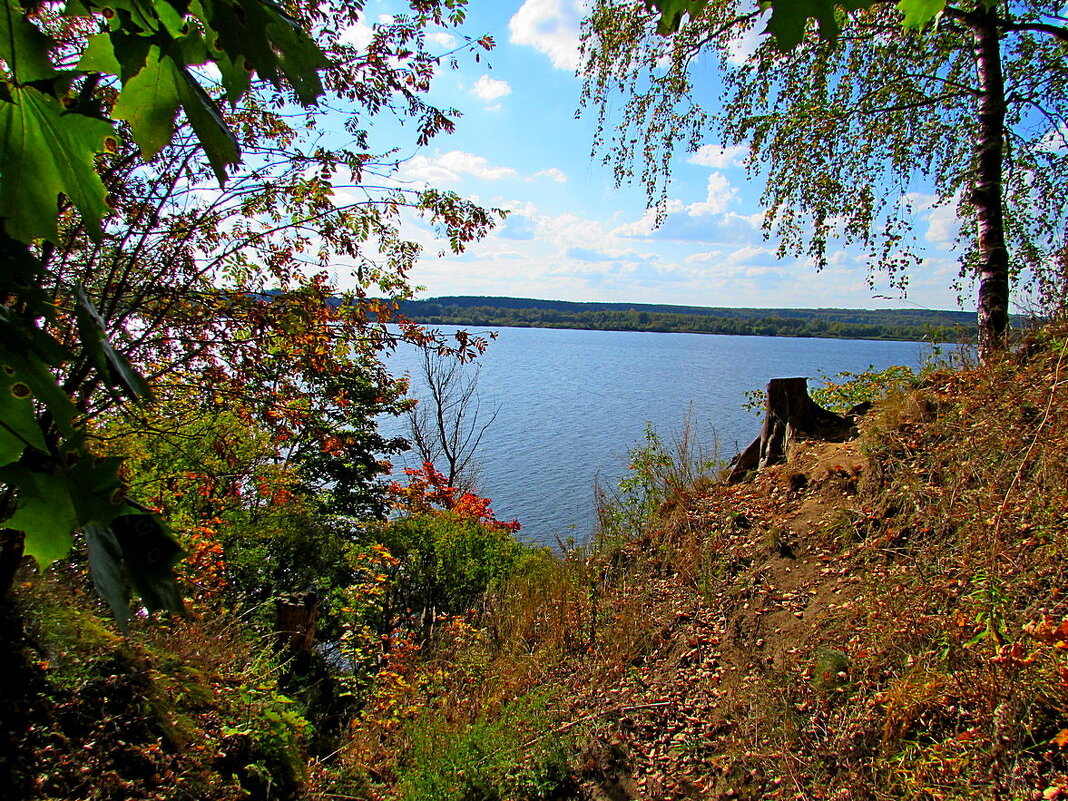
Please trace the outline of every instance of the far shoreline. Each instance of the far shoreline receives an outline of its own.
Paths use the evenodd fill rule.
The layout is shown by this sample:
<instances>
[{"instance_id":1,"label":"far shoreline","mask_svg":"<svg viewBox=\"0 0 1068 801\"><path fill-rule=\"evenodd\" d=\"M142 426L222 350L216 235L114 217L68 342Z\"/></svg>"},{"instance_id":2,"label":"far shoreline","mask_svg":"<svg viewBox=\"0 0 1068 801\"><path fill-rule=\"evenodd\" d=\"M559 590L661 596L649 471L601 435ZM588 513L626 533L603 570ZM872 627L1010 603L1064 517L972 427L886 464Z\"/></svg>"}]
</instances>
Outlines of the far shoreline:
<instances>
[{"instance_id":1,"label":"far shoreline","mask_svg":"<svg viewBox=\"0 0 1068 801\"><path fill-rule=\"evenodd\" d=\"M601 331L628 331L640 333L675 333L852 340L919 342L936 344L974 341L975 313L957 311L904 309L874 310L826 308L820 309L782 309L728 308L540 300L502 297L450 296L401 302L399 310L404 317L421 325L454 325L464 327L534 328Z\"/></svg>"}]
</instances>

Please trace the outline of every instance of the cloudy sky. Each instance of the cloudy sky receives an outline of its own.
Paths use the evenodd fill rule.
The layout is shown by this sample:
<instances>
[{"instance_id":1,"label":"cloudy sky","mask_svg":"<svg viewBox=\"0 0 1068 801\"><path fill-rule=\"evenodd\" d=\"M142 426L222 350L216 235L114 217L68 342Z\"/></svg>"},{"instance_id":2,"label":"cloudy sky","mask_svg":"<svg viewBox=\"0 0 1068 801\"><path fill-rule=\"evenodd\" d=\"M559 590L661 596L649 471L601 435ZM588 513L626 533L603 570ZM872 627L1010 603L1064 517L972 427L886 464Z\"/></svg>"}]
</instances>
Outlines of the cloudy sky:
<instances>
[{"instance_id":1,"label":"cloudy sky","mask_svg":"<svg viewBox=\"0 0 1068 801\"><path fill-rule=\"evenodd\" d=\"M416 186L424 182L512 212L504 225L460 256L439 256L440 246L430 245L412 279L426 297L453 294L718 306L793 307L890 307L957 308L957 292L951 288L958 267L950 249L955 232L954 219L943 210L927 210L918 198L917 237L928 247L929 259L912 278L907 298L881 284L869 288L863 263L844 249L833 254L830 267L818 273L804 259L776 259L776 243L763 240L760 228L760 183L747 181L739 154L710 141L695 154L677 154L667 219L661 228L654 228L641 186L614 187L610 169L590 154L594 120L575 117L581 82L576 76L581 0L472 0L464 32L472 36L493 35L497 46L478 62L463 58L458 70L442 70L431 100L464 112L454 135L439 137L429 148L411 153L398 178ZM368 25L391 11L391 0L372 0L366 5ZM443 31L430 36L444 50L458 42Z\"/></svg>"}]
</instances>

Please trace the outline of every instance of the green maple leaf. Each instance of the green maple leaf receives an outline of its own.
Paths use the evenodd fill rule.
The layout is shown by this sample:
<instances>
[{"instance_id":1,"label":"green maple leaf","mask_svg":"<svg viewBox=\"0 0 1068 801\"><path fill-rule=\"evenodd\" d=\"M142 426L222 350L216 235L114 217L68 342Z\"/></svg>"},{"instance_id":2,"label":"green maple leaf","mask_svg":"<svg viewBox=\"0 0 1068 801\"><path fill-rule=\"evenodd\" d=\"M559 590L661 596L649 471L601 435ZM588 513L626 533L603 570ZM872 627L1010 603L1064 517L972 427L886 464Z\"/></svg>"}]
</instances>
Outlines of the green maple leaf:
<instances>
[{"instance_id":1,"label":"green maple leaf","mask_svg":"<svg viewBox=\"0 0 1068 801\"><path fill-rule=\"evenodd\" d=\"M32 389L16 367L0 362L0 465L6 465L17 461L26 447L30 446L42 451L47 451L41 430L37 424Z\"/></svg>"},{"instance_id":2,"label":"green maple leaf","mask_svg":"<svg viewBox=\"0 0 1068 801\"><path fill-rule=\"evenodd\" d=\"M146 158L151 158L171 140L175 129L175 117L179 108L183 108L220 182L225 182L227 166L237 163L240 155L237 143L210 97L206 94L184 65L156 45L151 45L142 68L125 83L112 112L114 117L129 122L135 141Z\"/></svg>"},{"instance_id":3,"label":"green maple leaf","mask_svg":"<svg viewBox=\"0 0 1068 801\"><path fill-rule=\"evenodd\" d=\"M69 493L65 476L32 471L24 467L9 467L0 471L0 479L18 488L18 507L12 517L3 522L4 527L21 531L25 534L24 552L35 558L42 569L53 562L66 556L72 545L72 533L79 522Z\"/></svg>"},{"instance_id":4,"label":"green maple leaf","mask_svg":"<svg viewBox=\"0 0 1068 801\"><path fill-rule=\"evenodd\" d=\"M765 32L773 35L780 50L785 52L794 48L803 40L808 21L811 17L817 21L821 38L828 40L836 39L841 29L837 19L836 6L848 12L870 7L874 0L793 0L789 2L778 0L771 2L765 1L762 5L771 8L771 14Z\"/></svg>"},{"instance_id":5,"label":"green maple leaf","mask_svg":"<svg viewBox=\"0 0 1068 801\"><path fill-rule=\"evenodd\" d=\"M26 19L25 11L16 0L6 0L4 12L0 12L0 57L6 64L15 83L19 84L51 78L58 74L49 53L52 41L35 26Z\"/></svg>"},{"instance_id":6,"label":"green maple leaf","mask_svg":"<svg viewBox=\"0 0 1068 801\"><path fill-rule=\"evenodd\" d=\"M215 35L215 42L235 63L239 55L262 77L281 87L280 71L294 90L299 101L306 105L314 103L323 90L317 71L329 67L329 61L312 39L296 22L271 0L199 0L191 5L192 12L203 19Z\"/></svg>"},{"instance_id":7,"label":"green maple leaf","mask_svg":"<svg viewBox=\"0 0 1068 801\"><path fill-rule=\"evenodd\" d=\"M111 34L105 32L88 36L86 48L83 52L77 65L77 70L85 72L96 72L112 74L117 76L121 74L121 66L115 54Z\"/></svg>"},{"instance_id":8,"label":"green maple leaf","mask_svg":"<svg viewBox=\"0 0 1068 801\"><path fill-rule=\"evenodd\" d=\"M660 12L660 18L658 22L657 30L660 35L667 36L678 31L684 17L687 13L693 18L699 15L707 4L707 0L647 0L647 6Z\"/></svg>"},{"instance_id":9,"label":"green maple leaf","mask_svg":"<svg viewBox=\"0 0 1068 801\"><path fill-rule=\"evenodd\" d=\"M0 101L0 217L5 218L5 229L11 237L26 242L39 238L58 240L57 199L60 194L66 195L79 211L91 235L99 236L101 219L108 213L105 188L94 167L95 155L105 151L105 141L116 136L112 126L104 120L65 111L58 100L31 87L10 86L10 101Z\"/></svg>"},{"instance_id":10,"label":"green maple leaf","mask_svg":"<svg viewBox=\"0 0 1068 801\"><path fill-rule=\"evenodd\" d=\"M135 511L125 502L118 470L121 458L93 458L82 451L71 466L59 465L49 472L34 470L22 465L14 465L0 469L0 480L15 487L17 491L17 510L3 525L7 528L23 531L25 535L25 553L34 557L43 569L69 552L74 530L92 523L106 525L116 518Z\"/></svg>"},{"instance_id":11,"label":"green maple leaf","mask_svg":"<svg viewBox=\"0 0 1068 801\"><path fill-rule=\"evenodd\" d=\"M125 629L130 616L129 603L129 594L122 562L122 551L113 531L109 527L94 523L86 526L84 531L88 552L90 570L94 583L100 594L109 605L120 628Z\"/></svg>"},{"instance_id":12,"label":"green maple leaf","mask_svg":"<svg viewBox=\"0 0 1068 801\"><path fill-rule=\"evenodd\" d=\"M921 29L941 14L946 5L946 0L901 0L895 7L905 15L902 24L905 28Z\"/></svg>"}]
</instances>

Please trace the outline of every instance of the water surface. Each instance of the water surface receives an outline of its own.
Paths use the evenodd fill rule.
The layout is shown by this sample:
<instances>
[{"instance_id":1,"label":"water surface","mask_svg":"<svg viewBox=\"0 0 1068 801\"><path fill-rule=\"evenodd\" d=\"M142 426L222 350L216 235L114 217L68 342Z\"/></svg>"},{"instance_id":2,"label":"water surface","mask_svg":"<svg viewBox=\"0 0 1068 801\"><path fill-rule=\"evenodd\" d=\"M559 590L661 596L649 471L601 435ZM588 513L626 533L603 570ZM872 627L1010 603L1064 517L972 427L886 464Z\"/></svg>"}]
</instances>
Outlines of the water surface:
<instances>
[{"instance_id":1,"label":"water surface","mask_svg":"<svg viewBox=\"0 0 1068 801\"><path fill-rule=\"evenodd\" d=\"M625 471L627 451L641 441L648 420L665 438L680 430L689 409L694 429L707 444L717 438L723 458L731 457L759 433L760 420L753 412L742 409L747 391L762 388L771 377L810 376L810 386L819 385L819 376L902 364L917 367L930 348L921 343L522 328L502 328L484 355L479 358L479 387L484 409L499 407L496 419L486 433L480 448L478 489L490 498L497 517L521 521L525 538L548 544L572 536L582 541L592 533L594 522L593 489L596 478L609 482ZM412 396L419 397L419 354L410 348L389 358L394 373L412 373ZM416 462L409 454L393 460L401 467Z\"/></svg>"}]
</instances>

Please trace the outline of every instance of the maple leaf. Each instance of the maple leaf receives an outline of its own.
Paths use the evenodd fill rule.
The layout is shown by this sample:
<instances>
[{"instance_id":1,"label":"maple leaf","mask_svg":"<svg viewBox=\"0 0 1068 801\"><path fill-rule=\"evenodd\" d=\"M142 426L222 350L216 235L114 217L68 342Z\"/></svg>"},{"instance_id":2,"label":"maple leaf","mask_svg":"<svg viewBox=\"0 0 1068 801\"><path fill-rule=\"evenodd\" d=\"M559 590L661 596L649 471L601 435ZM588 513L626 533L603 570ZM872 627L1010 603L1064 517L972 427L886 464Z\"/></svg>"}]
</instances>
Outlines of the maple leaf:
<instances>
[{"instance_id":1,"label":"maple leaf","mask_svg":"<svg viewBox=\"0 0 1068 801\"><path fill-rule=\"evenodd\" d=\"M95 169L95 156L108 150L106 142L116 136L109 122L80 114L67 114L58 100L29 86L10 86L7 102L0 101L0 213L9 236L25 242L40 238L56 241L58 237L57 214L57 198L64 194L77 208L92 235L99 236L101 219L108 213L105 188Z\"/></svg>"}]
</instances>

